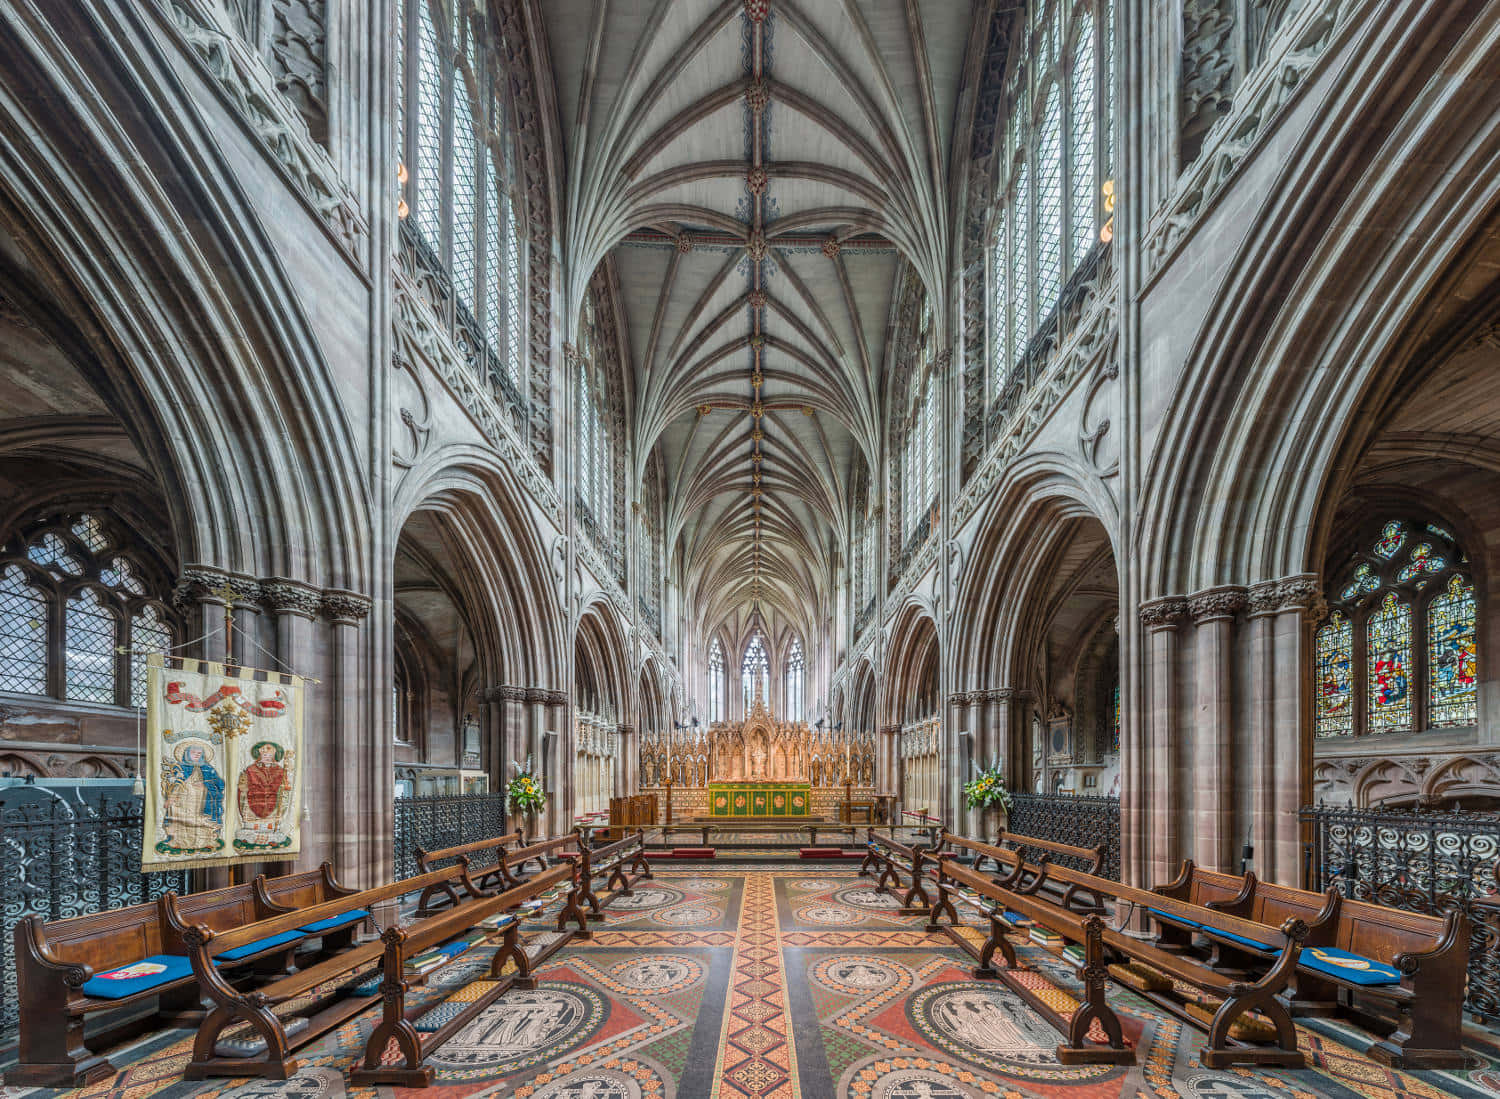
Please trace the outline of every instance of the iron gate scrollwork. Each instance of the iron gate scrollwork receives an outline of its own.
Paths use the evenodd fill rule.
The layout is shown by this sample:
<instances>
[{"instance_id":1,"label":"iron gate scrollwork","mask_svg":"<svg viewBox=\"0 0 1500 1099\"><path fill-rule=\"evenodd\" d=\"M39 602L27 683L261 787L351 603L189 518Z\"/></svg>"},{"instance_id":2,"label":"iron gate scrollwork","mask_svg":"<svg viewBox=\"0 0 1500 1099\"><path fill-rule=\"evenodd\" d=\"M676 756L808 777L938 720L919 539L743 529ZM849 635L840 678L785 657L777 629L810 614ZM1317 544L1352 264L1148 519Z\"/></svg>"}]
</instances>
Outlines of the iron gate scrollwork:
<instances>
[{"instance_id":1,"label":"iron gate scrollwork","mask_svg":"<svg viewBox=\"0 0 1500 1099\"><path fill-rule=\"evenodd\" d=\"M1117 797L1055 795L1011 792L1006 831L1081 847L1104 846L1104 858L1100 874L1117 882L1120 878L1120 803ZM1082 870L1087 869L1082 860L1052 855L1059 864Z\"/></svg>"},{"instance_id":2,"label":"iron gate scrollwork","mask_svg":"<svg viewBox=\"0 0 1500 1099\"><path fill-rule=\"evenodd\" d=\"M505 794L497 792L481 794L420 796L396 799L394 803L394 872L397 879L414 876L419 872L415 854L418 848L429 850L457 845L504 834L506 821Z\"/></svg>"},{"instance_id":3,"label":"iron gate scrollwork","mask_svg":"<svg viewBox=\"0 0 1500 1099\"><path fill-rule=\"evenodd\" d=\"M150 901L168 890L187 892L187 871L140 872L144 799L133 797L113 799L106 796L94 803L60 797L23 801L0 798L0 933L0 1047L14 1041L19 1013L13 952L13 927L25 913L35 913L51 921Z\"/></svg>"},{"instance_id":4,"label":"iron gate scrollwork","mask_svg":"<svg viewBox=\"0 0 1500 1099\"><path fill-rule=\"evenodd\" d=\"M1466 1009L1487 1019L1500 1018L1500 912L1488 902L1500 901L1500 816L1470 812L1394 811L1318 805L1302 809L1301 819L1312 826L1305 854L1307 887L1321 891L1333 886L1352 899L1434 915L1460 908L1469 917L1471 932Z\"/></svg>"}]
</instances>

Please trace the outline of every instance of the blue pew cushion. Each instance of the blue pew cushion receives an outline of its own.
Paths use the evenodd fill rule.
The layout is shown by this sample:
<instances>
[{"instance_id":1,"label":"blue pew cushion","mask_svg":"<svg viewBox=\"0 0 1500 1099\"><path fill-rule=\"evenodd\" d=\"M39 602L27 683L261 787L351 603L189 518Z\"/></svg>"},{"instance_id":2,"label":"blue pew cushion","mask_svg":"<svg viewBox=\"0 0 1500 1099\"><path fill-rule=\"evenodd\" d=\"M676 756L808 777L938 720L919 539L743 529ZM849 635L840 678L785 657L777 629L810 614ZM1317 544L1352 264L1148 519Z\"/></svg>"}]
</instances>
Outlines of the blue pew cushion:
<instances>
[{"instance_id":1,"label":"blue pew cushion","mask_svg":"<svg viewBox=\"0 0 1500 1099\"><path fill-rule=\"evenodd\" d=\"M344 914L332 917L297 928L299 932L310 935L330 931L369 917L370 913L364 909L356 909Z\"/></svg>"},{"instance_id":2,"label":"blue pew cushion","mask_svg":"<svg viewBox=\"0 0 1500 1099\"><path fill-rule=\"evenodd\" d=\"M1228 932L1216 929L1210 929L1213 936L1228 940L1235 944L1259 951L1269 951L1277 949L1269 944Z\"/></svg>"},{"instance_id":3,"label":"blue pew cushion","mask_svg":"<svg viewBox=\"0 0 1500 1099\"><path fill-rule=\"evenodd\" d=\"M1017 927L1029 927L1032 921L1026 917L1013 911L1007 910L1002 914L1002 918L1008 923Z\"/></svg>"},{"instance_id":4,"label":"blue pew cushion","mask_svg":"<svg viewBox=\"0 0 1500 1099\"><path fill-rule=\"evenodd\" d=\"M1172 923L1195 928L1203 926L1193 920L1154 908L1149 908L1149 913L1159 919Z\"/></svg>"},{"instance_id":5,"label":"blue pew cushion","mask_svg":"<svg viewBox=\"0 0 1500 1099\"><path fill-rule=\"evenodd\" d=\"M220 953L217 957L222 960L233 961L250 956L275 947L297 942L303 938L302 931L289 931L277 935L266 937Z\"/></svg>"},{"instance_id":6,"label":"blue pew cushion","mask_svg":"<svg viewBox=\"0 0 1500 1099\"><path fill-rule=\"evenodd\" d=\"M1300 964L1304 967L1355 984L1375 986L1400 983L1401 974L1393 967L1357 954L1329 947L1304 948L1300 956Z\"/></svg>"},{"instance_id":7,"label":"blue pew cushion","mask_svg":"<svg viewBox=\"0 0 1500 1099\"><path fill-rule=\"evenodd\" d=\"M81 990L85 996L108 1000L122 999L190 977L193 971L190 960L186 956L164 955L153 955L136 962L99 973L83 984Z\"/></svg>"}]
</instances>

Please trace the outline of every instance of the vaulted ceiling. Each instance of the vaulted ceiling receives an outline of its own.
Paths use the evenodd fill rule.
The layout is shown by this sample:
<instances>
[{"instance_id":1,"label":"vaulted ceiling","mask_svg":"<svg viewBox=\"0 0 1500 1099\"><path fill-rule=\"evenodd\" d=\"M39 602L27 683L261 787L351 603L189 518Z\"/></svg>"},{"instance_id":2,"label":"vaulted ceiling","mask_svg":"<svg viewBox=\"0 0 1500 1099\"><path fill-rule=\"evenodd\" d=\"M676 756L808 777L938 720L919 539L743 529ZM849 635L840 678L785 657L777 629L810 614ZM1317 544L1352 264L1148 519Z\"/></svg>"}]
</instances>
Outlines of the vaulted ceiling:
<instances>
[{"instance_id":1,"label":"vaulted ceiling","mask_svg":"<svg viewBox=\"0 0 1500 1099\"><path fill-rule=\"evenodd\" d=\"M653 450L665 470L668 544L686 585L687 614L704 632L743 616L753 603L805 633L823 634L832 609L834 564L846 558L849 485L861 463L877 464L885 412L892 302L905 258L930 289L944 285L950 249L949 148L966 45L978 6L948 0L542 0L568 163L565 228L573 316L598 264L611 261L622 301L639 476Z\"/></svg>"}]
</instances>

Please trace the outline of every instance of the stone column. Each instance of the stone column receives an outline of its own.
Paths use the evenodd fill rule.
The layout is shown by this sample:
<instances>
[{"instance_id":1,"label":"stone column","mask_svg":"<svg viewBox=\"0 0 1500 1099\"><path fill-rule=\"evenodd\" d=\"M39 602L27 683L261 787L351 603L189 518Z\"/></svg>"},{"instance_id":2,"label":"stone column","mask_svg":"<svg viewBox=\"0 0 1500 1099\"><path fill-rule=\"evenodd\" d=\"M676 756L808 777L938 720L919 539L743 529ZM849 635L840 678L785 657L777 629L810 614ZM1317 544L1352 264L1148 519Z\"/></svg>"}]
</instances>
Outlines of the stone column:
<instances>
[{"instance_id":1,"label":"stone column","mask_svg":"<svg viewBox=\"0 0 1500 1099\"><path fill-rule=\"evenodd\" d=\"M1234 829L1236 802L1235 744L1233 734L1233 638L1235 617L1247 604L1245 589L1225 586L1197 593L1189 598L1189 607L1195 626L1195 695L1192 772L1194 837L1193 852L1197 864L1206 868L1232 872L1237 865Z\"/></svg>"},{"instance_id":2,"label":"stone column","mask_svg":"<svg viewBox=\"0 0 1500 1099\"><path fill-rule=\"evenodd\" d=\"M285 670L305 675L316 666L316 623L322 607L322 592L307 585L283 578L271 578L260 583L262 601L276 619L277 657ZM325 731L332 728L327 695L314 687L303 691L304 756L309 759L334 750ZM314 791L307 780L310 774L303 770L302 803L292 808L300 818L306 809L310 825L314 798L320 801L330 792L326 788ZM314 869L322 861L317 846L305 841L294 868L298 870ZM319 819L328 820L328 805L319 805ZM280 868L273 873L289 872L289 868Z\"/></svg>"},{"instance_id":3,"label":"stone column","mask_svg":"<svg viewBox=\"0 0 1500 1099\"><path fill-rule=\"evenodd\" d=\"M1277 585L1281 605L1274 621L1274 672L1277 688L1275 693L1276 771L1274 777L1274 830L1262 876L1272 881L1293 886L1302 886L1302 827L1299 816L1302 805L1310 803L1314 738L1310 666L1314 629L1326 612L1318 577L1309 573L1283 579Z\"/></svg>"},{"instance_id":4,"label":"stone column","mask_svg":"<svg viewBox=\"0 0 1500 1099\"><path fill-rule=\"evenodd\" d=\"M1145 884L1164 882L1175 877L1180 856L1179 841L1180 829L1179 812L1181 784L1178 743L1181 725L1178 712L1177 686L1179 629L1189 610L1183 597L1168 597L1143 603L1138 611L1146 632L1146 688L1144 701L1146 737L1144 766L1139 773L1123 772L1122 793L1128 794L1130 785L1143 782L1147 785L1146 815L1139 825L1145 834L1143 848L1149 855Z\"/></svg>"},{"instance_id":5,"label":"stone column","mask_svg":"<svg viewBox=\"0 0 1500 1099\"><path fill-rule=\"evenodd\" d=\"M367 887L389 879L393 865L394 791L393 736L382 731L361 744L360 706L368 703L361 672L360 626L371 610L371 599L351 591L324 591L320 610L330 621L328 676L323 688L330 700L330 750L327 760L332 777L332 807L322 818L337 842L327 845L338 852L334 862L346 884Z\"/></svg>"},{"instance_id":6,"label":"stone column","mask_svg":"<svg viewBox=\"0 0 1500 1099\"><path fill-rule=\"evenodd\" d=\"M617 745L616 778L613 793L615 797L630 797L639 790L639 732L635 725L628 723L622 723L617 727L618 735Z\"/></svg>"},{"instance_id":7,"label":"stone column","mask_svg":"<svg viewBox=\"0 0 1500 1099\"><path fill-rule=\"evenodd\" d=\"M1275 581L1253 585L1248 592L1249 675L1248 679L1250 696L1246 731L1252 766L1246 785L1251 819L1250 841L1254 851L1254 868L1258 876L1265 876L1274 864L1275 806L1277 759L1276 699L1278 692L1275 663L1275 620L1282 598Z\"/></svg>"},{"instance_id":8,"label":"stone column","mask_svg":"<svg viewBox=\"0 0 1500 1099\"><path fill-rule=\"evenodd\" d=\"M955 825L967 835L973 835L979 816L978 812L968 810L963 802L962 786L971 776L971 763L982 759L983 723L974 718L979 709L971 705L971 696L966 693L954 693L948 700L949 726L952 731L953 749L957 764L953 796L961 814ZM964 758L965 743L968 749L968 759Z\"/></svg>"}]
</instances>

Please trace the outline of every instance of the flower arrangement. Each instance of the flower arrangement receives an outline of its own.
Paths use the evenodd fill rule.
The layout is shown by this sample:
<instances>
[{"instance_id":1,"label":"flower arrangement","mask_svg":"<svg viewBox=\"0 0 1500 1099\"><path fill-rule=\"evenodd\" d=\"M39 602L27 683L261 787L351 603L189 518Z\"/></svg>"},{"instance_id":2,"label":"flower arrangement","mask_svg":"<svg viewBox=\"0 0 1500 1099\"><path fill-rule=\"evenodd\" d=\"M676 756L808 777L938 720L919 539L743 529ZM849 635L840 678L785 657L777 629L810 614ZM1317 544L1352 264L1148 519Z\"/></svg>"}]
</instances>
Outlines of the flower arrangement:
<instances>
[{"instance_id":1,"label":"flower arrangement","mask_svg":"<svg viewBox=\"0 0 1500 1099\"><path fill-rule=\"evenodd\" d=\"M533 770L532 760L529 756L524 766L513 760L512 765L516 773L506 786L507 801L513 811L529 813L538 812L545 807L547 796Z\"/></svg>"},{"instance_id":2,"label":"flower arrangement","mask_svg":"<svg viewBox=\"0 0 1500 1099\"><path fill-rule=\"evenodd\" d=\"M1008 811L1010 803L1009 795L1005 785L1003 774L997 757L987 769L981 769L977 762L972 765L974 777L964 785L963 790L968 808L973 809L984 809L997 806Z\"/></svg>"}]
</instances>

